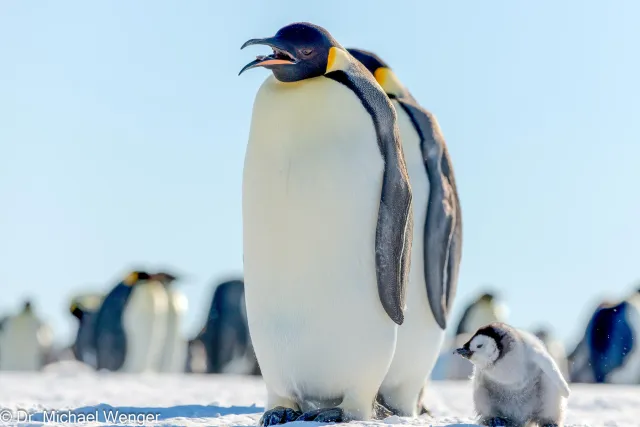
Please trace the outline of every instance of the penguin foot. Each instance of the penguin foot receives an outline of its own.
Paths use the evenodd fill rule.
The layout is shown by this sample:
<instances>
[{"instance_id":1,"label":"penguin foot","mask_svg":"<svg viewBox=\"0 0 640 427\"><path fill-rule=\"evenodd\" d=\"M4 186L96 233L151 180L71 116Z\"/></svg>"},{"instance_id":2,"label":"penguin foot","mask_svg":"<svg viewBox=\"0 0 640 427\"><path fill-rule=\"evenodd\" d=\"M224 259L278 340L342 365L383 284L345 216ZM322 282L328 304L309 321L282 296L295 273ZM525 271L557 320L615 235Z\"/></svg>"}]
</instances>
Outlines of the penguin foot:
<instances>
[{"instance_id":1,"label":"penguin foot","mask_svg":"<svg viewBox=\"0 0 640 427\"><path fill-rule=\"evenodd\" d=\"M480 424L485 426L492 427L510 427L515 425L509 420L505 418L501 417L493 417L491 418L484 418L480 420Z\"/></svg>"},{"instance_id":2,"label":"penguin foot","mask_svg":"<svg viewBox=\"0 0 640 427\"><path fill-rule=\"evenodd\" d=\"M267 427L282 424L296 420L300 417L302 413L293 409L280 406L274 408L265 412L259 420L258 425L262 427Z\"/></svg>"},{"instance_id":3,"label":"penguin foot","mask_svg":"<svg viewBox=\"0 0 640 427\"><path fill-rule=\"evenodd\" d=\"M421 415L425 415L425 414L430 417L433 417L433 415L431 411L422 404L419 404L418 410L418 414Z\"/></svg>"},{"instance_id":4,"label":"penguin foot","mask_svg":"<svg viewBox=\"0 0 640 427\"><path fill-rule=\"evenodd\" d=\"M343 409L338 407L333 408L323 408L310 411L304 413L298 417L296 421L303 421L326 422L334 422L339 423L348 421L345 416Z\"/></svg>"},{"instance_id":5,"label":"penguin foot","mask_svg":"<svg viewBox=\"0 0 640 427\"><path fill-rule=\"evenodd\" d=\"M558 425L557 423L553 421L549 421L545 420L546 421L541 421L538 423L540 427L558 427Z\"/></svg>"},{"instance_id":6,"label":"penguin foot","mask_svg":"<svg viewBox=\"0 0 640 427\"><path fill-rule=\"evenodd\" d=\"M373 418L377 420L382 420L391 416L396 415L390 408L388 408L378 401L374 401L373 410Z\"/></svg>"}]
</instances>

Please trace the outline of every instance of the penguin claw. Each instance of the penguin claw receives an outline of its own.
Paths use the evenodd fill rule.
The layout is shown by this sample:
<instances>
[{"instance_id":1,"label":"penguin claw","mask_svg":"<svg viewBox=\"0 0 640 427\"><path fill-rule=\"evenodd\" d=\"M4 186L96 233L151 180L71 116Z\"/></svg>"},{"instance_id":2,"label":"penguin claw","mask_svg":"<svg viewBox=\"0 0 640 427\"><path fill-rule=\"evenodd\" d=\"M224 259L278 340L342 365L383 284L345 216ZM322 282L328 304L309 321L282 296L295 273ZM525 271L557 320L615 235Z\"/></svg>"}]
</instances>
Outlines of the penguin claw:
<instances>
[{"instance_id":1,"label":"penguin claw","mask_svg":"<svg viewBox=\"0 0 640 427\"><path fill-rule=\"evenodd\" d=\"M275 425L283 424L288 422L295 421L301 414L301 412L290 408L286 408L281 406L279 406L265 412L259 420L258 425L262 427L267 427Z\"/></svg>"},{"instance_id":2,"label":"penguin claw","mask_svg":"<svg viewBox=\"0 0 640 427\"><path fill-rule=\"evenodd\" d=\"M333 422L340 423L346 421L346 418L343 409L338 407L333 408L323 408L310 411L304 413L298 417L296 421L309 421L320 422L324 423Z\"/></svg>"}]
</instances>

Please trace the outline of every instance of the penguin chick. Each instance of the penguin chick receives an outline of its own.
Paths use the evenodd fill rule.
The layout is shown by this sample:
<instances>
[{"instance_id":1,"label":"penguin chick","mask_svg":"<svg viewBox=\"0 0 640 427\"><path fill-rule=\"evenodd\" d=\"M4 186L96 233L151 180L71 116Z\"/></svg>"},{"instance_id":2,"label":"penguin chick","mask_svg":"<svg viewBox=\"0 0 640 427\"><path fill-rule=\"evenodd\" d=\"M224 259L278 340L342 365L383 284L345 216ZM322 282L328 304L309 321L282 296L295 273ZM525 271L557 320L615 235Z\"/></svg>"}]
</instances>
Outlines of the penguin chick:
<instances>
[{"instance_id":1,"label":"penguin chick","mask_svg":"<svg viewBox=\"0 0 640 427\"><path fill-rule=\"evenodd\" d=\"M474 364L473 387L474 406L479 418L480 424L488 426L503 426L518 427L532 424L544 427L559 427L563 425L566 403L570 390L557 365L546 349L543 343L531 333L517 329L503 323L497 322L481 327L465 345L455 351Z\"/></svg>"}]
</instances>

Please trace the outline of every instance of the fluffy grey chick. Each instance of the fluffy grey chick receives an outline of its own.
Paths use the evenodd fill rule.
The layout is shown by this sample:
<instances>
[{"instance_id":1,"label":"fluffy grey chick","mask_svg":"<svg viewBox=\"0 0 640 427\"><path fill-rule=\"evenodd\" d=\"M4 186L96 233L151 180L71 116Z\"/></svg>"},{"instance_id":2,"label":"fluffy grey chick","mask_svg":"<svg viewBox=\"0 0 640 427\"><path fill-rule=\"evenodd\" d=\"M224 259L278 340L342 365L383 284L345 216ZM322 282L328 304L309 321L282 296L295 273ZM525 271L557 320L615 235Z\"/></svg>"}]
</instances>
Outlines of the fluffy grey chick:
<instances>
[{"instance_id":1,"label":"fluffy grey chick","mask_svg":"<svg viewBox=\"0 0 640 427\"><path fill-rule=\"evenodd\" d=\"M569 387L552 357L548 353L543 343L531 333L497 322L480 328L464 346L455 350L458 354L470 360L474 366L473 384L474 390L474 405L481 424L488 426L507 426L511 427L533 425L548 427L563 425L567 399L570 393Z\"/></svg>"}]
</instances>

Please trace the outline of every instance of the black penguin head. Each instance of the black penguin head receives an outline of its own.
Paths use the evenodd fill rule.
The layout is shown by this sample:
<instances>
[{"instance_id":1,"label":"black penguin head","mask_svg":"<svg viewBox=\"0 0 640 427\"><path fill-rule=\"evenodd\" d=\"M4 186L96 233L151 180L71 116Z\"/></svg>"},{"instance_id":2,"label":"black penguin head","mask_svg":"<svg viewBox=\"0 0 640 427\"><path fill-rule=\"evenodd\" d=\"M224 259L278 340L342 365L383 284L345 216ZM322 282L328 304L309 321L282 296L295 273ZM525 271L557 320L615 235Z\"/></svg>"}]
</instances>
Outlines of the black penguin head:
<instances>
[{"instance_id":1,"label":"black penguin head","mask_svg":"<svg viewBox=\"0 0 640 427\"><path fill-rule=\"evenodd\" d=\"M70 313L80 321L81 321L84 315L84 311L80 308L76 302L72 302L69 309L70 309Z\"/></svg>"},{"instance_id":2,"label":"black penguin head","mask_svg":"<svg viewBox=\"0 0 640 427\"><path fill-rule=\"evenodd\" d=\"M32 310L32 303L30 300L26 300L24 303L23 308L23 312L31 312Z\"/></svg>"},{"instance_id":3,"label":"black penguin head","mask_svg":"<svg viewBox=\"0 0 640 427\"><path fill-rule=\"evenodd\" d=\"M146 272L142 271L133 271L125 278L123 282L128 286L132 286L144 281L150 280L151 276Z\"/></svg>"},{"instance_id":4,"label":"black penguin head","mask_svg":"<svg viewBox=\"0 0 640 427\"><path fill-rule=\"evenodd\" d=\"M408 96L408 92L389 65L380 58L379 56L372 52L360 49L352 48L348 48L347 51L356 59L364 65L367 70L371 73L387 95L398 97Z\"/></svg>"},{"instance_id":5,"label":"black penguin head","mask_svg":"<svg viewBox=\"0 0 640 427\"><path fill-rule=\"evenodd\" d=\"M272 37L249 40L242 45L241 49L253 45L266 45L272 47L273 53L267 56L262 55L248 64L240 71L239 75L245 71L257 67L264 67L272 71L276 79L282 82L295 82L324 75L331 67L332 63L335 59L335 53L332 48L344 50L327 30L319 26L305 22L291 24L282 28Z\"/></svg>"},{"instance_id":6,"label":"black penguin head","mask_svg":"<svg viewBox=\"0 0 640 427\"><path fill-rule=\"evenodd\" d=\"M178 279L177 276L165 272L162 272L151 275L150 278L152 280L156 280L163 284L164 286L168 286Z\"/></svg>"}]
</instances>

